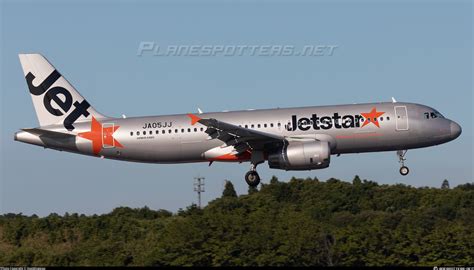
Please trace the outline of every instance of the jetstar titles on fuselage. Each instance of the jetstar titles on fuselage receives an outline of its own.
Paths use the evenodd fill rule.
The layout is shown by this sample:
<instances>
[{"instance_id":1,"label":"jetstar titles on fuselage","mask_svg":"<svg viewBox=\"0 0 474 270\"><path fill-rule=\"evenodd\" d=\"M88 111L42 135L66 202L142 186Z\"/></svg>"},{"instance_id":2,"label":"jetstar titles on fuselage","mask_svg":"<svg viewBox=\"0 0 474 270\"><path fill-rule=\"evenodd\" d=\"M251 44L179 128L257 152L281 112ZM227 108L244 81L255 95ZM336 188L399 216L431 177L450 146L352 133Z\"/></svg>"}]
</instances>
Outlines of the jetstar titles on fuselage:
<instances>
[{"instance_id":1,"label":"jetstar titles on fuselage","mask_svg":"<svg viewBox=\"0 0 474 270\"><path fill-rule=\"evenodd\" d=\"M345 128L343 129L352 128L361 128L362 120L366 119L362 126L365 126L367 122L377 123L376 125L378 128L378 118L365 118L361 115L341 115L337 112L330 116L324 116L320 117L316 114L314 114L310 117L304 117L300 118L296 115L292 115L291 121L287 126L287 131L295 131L297 130L306 131L310 129L319 130L321 129L326 130L334 128L338 129Z\"/></svg>"}]
</instances>

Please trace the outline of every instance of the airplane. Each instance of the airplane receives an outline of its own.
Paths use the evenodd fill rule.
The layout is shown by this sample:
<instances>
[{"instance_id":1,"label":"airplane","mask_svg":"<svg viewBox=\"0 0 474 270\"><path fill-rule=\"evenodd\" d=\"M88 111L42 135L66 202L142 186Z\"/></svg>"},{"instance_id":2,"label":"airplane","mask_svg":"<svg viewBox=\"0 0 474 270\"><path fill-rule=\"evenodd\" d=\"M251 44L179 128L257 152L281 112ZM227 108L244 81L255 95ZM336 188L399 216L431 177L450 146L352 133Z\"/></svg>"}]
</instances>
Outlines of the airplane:
<instances>
[{"instance_id":1,"label":"airplane","mask_svg":"<svg viewBox=\"0 0 474 270\"><path fill-rule=\"evenodd\" d=\"M435 109L421 104L398 102L394 99L389 102L327 106L267 109L204 113L198 108L198 113L137 117L109 117L97 112L62 75L40 54L18 54L39 122L39 127L23 129L15 133L14 140L51 149L111 159L147 163L180 163L203 162L250 162L250 169L245 175L246 184L255 187L260 183L260 177L256 170L258 165L267 161L270 168L286 170L310 170L328 168L332 155L386 151L396 151L401 166L399 171L401 175L407 175L409 170L405 163L407 150L438 145L455 139L463 132L459 124L446 118Z\"/></svg>"}]
</instances>

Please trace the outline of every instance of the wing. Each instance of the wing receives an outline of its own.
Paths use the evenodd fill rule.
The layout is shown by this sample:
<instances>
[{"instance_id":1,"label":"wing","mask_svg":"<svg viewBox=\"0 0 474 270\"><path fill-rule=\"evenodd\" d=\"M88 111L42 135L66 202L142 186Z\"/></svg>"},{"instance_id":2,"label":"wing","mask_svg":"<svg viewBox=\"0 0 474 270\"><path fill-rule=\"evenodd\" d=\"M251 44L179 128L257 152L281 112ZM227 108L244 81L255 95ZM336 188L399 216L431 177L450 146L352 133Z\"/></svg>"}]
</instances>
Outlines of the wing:
<instances>
[{"instance_id":1,"label":"wing","mask_svg":"<svg viewBox=\"0 0 474 270\"><path fill-rule=\"evenodd\" d=\"M284 144L285 138L277 135L259 131L245 128L217 120L212 118L204 119L192 114L187 114L191 119L192 125L199 123L208 127L205 131L210 137L212 139L217 139L224 142L226 145L234 147L239 154L249 150L251 151L258 150L266 151L280 147Z\"/></svg>"}]
</instances>

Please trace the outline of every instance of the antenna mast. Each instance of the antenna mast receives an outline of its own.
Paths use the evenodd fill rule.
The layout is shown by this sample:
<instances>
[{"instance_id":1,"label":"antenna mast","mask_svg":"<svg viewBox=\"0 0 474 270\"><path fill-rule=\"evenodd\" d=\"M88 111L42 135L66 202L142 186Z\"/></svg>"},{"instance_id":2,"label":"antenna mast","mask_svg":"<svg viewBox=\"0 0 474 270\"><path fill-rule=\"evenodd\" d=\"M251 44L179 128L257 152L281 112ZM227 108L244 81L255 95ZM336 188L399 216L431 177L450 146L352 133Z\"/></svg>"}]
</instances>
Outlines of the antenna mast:
<instances>
[{"instance_id":1,"label":"antenna mast","mask_svg":"<svg viewBox=\"0 0 474 270\"><path fill-rule=\"evenodd\" d=\"M201 193L205 191L204 186L205 185L204 180L206 178L202 177L198 176L199 177L194 177L194 191L197 192L198 196L198 206L200 210L201 208Z\"/></svg>"}]
</instances>

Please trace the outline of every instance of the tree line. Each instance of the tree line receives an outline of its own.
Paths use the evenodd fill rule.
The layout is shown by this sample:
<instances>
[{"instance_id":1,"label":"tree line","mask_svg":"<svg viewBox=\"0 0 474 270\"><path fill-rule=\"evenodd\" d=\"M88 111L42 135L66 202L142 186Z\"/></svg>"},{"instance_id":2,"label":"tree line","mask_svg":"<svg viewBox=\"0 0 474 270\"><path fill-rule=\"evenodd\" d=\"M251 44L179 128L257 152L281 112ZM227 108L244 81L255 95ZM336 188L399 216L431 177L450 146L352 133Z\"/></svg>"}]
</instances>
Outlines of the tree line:
<instances>
[{"instance_id":1,"label":"tree line","mask_svg":"<svg viewBox=\"0 0 474 270\"><path fill-rule=\"evenodd\" d=\"M474 184L470 183L451 188L444 183L443 188L413 187L401 184L391 185L381 185L373 181L361 180L357 175L351 183L332 178L325 181L292 178L289 182L281 182L274 176L269 184L262 184L259 189L250 188L248 194L238 196L231 182L227 182L223 195L202 209L192 205L175 213L164 210L152 210L147 207L136 209L120 207L107 214L90 216L75 214L51 214L47 217L27 216L20 214L5 214L0 216L0 265L23 266L134 266L308 266L312 265L333 266L376 266L395 265L412 266L471 265L474 261Z\"/></svg>"}]
</instances>

